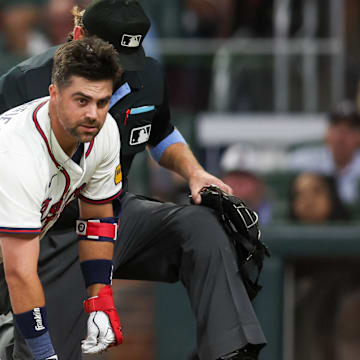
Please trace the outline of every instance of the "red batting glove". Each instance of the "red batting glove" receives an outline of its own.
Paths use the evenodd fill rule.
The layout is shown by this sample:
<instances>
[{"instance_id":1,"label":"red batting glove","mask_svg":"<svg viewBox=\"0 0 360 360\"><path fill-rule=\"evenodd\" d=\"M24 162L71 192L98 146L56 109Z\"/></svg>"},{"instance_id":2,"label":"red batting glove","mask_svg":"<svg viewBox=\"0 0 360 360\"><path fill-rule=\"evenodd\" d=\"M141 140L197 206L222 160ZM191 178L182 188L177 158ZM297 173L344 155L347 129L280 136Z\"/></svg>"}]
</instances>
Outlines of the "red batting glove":
<instances>
[{"instance_id":1,"label":"red batting glove","mask_svg":"<svg viewBox=\"0 0 360 360\"><path fill-rule=\"evenodd\" d=\"M88 299L84 301L84 311L91 314L88 321L88 334L87 339L83 340L82 345L82 349L83 353L92 354L101 352L105 350L110 346L118 345L122 343L123 339L123 335L121 331L121 325L114 303L112 290L111 286L107 285L100 290L97 296Z\"/></svg>"}]
</instances>

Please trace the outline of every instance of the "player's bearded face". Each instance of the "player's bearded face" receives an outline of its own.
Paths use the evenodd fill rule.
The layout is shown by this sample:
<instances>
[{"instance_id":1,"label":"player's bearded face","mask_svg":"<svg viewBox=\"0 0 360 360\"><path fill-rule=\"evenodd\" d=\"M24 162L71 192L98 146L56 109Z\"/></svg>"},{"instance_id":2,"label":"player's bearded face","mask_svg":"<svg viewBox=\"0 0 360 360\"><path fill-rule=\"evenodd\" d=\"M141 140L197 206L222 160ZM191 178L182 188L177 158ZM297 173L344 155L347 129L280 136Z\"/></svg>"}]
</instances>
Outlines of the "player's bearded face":
<instances>
[{"instance_id":1,"label":"player's bearded face","mask_svg":"<svg viewBox=\"0 0 360 360\"><path fill-rule=\"evenodd\" d=\"M109 102L112 92L112 83L110 80L92 81L79 77L73 76L71 85L60 90L57 97L56 108L57 118L65 131L79 142L89 142L98 134L104 123L108 109Z\"/></svg>"}]
</instances>

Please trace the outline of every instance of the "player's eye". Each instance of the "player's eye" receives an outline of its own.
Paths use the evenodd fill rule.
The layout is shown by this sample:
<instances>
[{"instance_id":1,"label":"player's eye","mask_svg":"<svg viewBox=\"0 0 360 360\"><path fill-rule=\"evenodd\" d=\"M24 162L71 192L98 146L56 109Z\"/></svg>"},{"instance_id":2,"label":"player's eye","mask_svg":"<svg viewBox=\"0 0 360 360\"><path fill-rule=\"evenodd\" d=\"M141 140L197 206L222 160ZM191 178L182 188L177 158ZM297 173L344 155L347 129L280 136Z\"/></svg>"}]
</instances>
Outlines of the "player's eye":
<instances>
[{"instance_id":1,"label":"player's eye","mask_svg":"<svg viewBox=\"0 0 360 360\"><path fill-rule=\"evenodd\" d=\"M86 105L88 101L86 100L88 99L82 98L78 98L77 100L80 105Z\"/></svg>"}]
</instances>

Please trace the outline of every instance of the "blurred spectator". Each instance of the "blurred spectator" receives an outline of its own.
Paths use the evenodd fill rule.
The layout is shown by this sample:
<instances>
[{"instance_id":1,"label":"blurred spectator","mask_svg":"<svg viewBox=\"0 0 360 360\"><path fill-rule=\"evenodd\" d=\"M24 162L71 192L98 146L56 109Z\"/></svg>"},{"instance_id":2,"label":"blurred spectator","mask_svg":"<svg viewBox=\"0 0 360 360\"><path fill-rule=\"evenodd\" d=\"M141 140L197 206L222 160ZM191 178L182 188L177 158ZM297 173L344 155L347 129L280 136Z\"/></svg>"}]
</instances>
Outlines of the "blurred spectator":
<instances>
[{"instance_id":1,"label":"blurred spectator","mask_svg":"<svg viewBox=\"0 0 360 360\"><path fill-rule=\"evenodd\" d=\"M320 145L303 147L293 151L289 155L289 165L291 169L298 171L311 171L331 175L335 177L340 197L346 204L353 204L358 201L358 190L360 175L360 152L359 148L360 142L360 117L357 111L354 103L347 100L340 103L333 112L329 113L328 120L329 123L324 143Z\"/></svg>"},{"instance_id":2,"label":"blurred spectator","mask_svg":"<svg viewBox=\"0 0 360 360\"><path fill-rule=\"evenodd\" d=\"M201 51L205 48L200 45L189 43L190 50L195 47L199 49L198 55L187 56L185 60L180 57L172 64L167 66L167 71L171 93L172 108L185 109L188 111L201 111L207 109L209 101L209 92L211 81L211 54ZM231 37L234 26L235 10L236 0L224 0L220 1L212 0L186 0L182 2L183 7L180 13L181 21L181 30L179 35L186 38L206 39L223 38Z\"/></svg>"},{"instance_id":3,"label":"blurred spectator","mask_svg":"<svg viewBox=\"0 0 360 360\"><path fill-rule=\"evenodd\" d=\"M183 4L183 0L174 0L170 1L156 0L140 0L140 2L145 11L148 15L151 20L152 26L155 25L160 38L169 38L173 37L176 38L180 37L181 31L181 16L178 15L181 14Z\"/></svg>"},{"instance_id":4,"label":"blurred spectator","mask_svg":"<svg viewBox=\"0 0 360 360\"><path fill-rule=\"evenodd\" d=\"M238 197L248 205L249 207L257 212L259 216L259 220L261 224L265 224L271 221L271 205L269 201L266 196L266 186L262 178L258 175L254 173L247 171L243 171L239 170L226 173L222 178L223 181L233 189L234 195Z\"/></svg>"},{"instance_id":5,"label":"blurred spectator","mask_svg":"<svg viewBox=\"0 0 360 360\"><path fill-rule=\"evenodd\" d=\"M270 163L272 162L270 152L265 156L264 149L257 149L252 145L239 143L229 147L224 153L221 160L220 165L224 174L221 179L232 188L235 195L245 202L247 205L258 213L260 223L265 224L270 222L272 218L272 205L268 195L268 190L264 180L263 173L267 170Z\"/></svg>"},{"instance_id":6,"label":"blurred spectator","mask_svg":"<svg viewBox=\"0 0 360 360\"><path fill-rule=\"evenodd\" d=\"M308 269L306 277L302 277L303 286L301 290L301 298L296 305L295 340L295 360L358 360L360 348L359 338L360 334L360 283L356 260L352 261L346 260L346 263L339 261L333 262L329 261L319 265L319 261L311 264L308 259L305 265Z\"/></svg>"},{"instance_id":7,"label":"blurred spectator","mask_svg":"<svg viewBox=\"0 0 360 360\"><path fill-rule=\"evenodd\" d=\"M47 48L49 44L46 38L41 31L39 24L41 24L41 9L42 1L24 1L5 2L2 6L1 11L1 26L2 34L0 40L0 51L2 54L2 61L7 60L3 58L5 57L9 59L13 58L16 61L39 53Z\"/></svg>"},{"instance_id":8,"label":"blurred spectator","mask_svg":"<svg viewBox=\"0 0 360 360\"><path fill-rule=\"evenodd\" d=\"M237 33L236 36L255 37L271 37L273 34L273 12L274 0L244 0L242 1L237 1L236 4L237 8L234 14L235 18L235 25Z\"/></svg>"},{"instance_id":9,"label":"blurred spectator","mask_svg":"<svg viewBox=\"0 0 360 360\"><path fill-rule=\"evenodd\" d=\"M49 0L47 5L45 9L45 16L44 16L47 28L47 32L51 42L53 45L60 44L65 42L68 35L73 29L73 22L72 9L76 4L76 0Z\"/></svg>"},{"instance_id":10,"label":"blurred spectator","mask_svg":"<svg viewBox=\"0 0 360 360\"><path fill-rule=\"evenodd\" d=\"M349 213L342 202L338 194L336 184L333 177L321 174L304 172L297 175L291 185L290 190L289 209L290 219L305 224L318 224L325 223L329 221L343 221L349 219Z\"/></svg>"},{"instance_id":11,"label":"blurred spectator","mask_svg":"<svg viewBox=\"0 0 360 360\"><path fill-rule=\"evenodd\" d=\"M185 36L194 37L230 37L233 26L236 2L233 0L224 0L220 1L212 0L186 0L185 5L185 10L183 16L183 24Z\"/></svg>"},{"instance_id":12,"label":"blurred spectator","mask_svg":"<svg viewBox=\"0 0 360 360\"><path fill-rule=\"evenodd\" d=\"M151 159L148 159L150 192L152 197L161 201L166 202L173 202L179 204L189 204L190 199L189 196L189 190L188 185L184 179L180 176L161 167L156 162Z\"/></svg>"}]
</instances>

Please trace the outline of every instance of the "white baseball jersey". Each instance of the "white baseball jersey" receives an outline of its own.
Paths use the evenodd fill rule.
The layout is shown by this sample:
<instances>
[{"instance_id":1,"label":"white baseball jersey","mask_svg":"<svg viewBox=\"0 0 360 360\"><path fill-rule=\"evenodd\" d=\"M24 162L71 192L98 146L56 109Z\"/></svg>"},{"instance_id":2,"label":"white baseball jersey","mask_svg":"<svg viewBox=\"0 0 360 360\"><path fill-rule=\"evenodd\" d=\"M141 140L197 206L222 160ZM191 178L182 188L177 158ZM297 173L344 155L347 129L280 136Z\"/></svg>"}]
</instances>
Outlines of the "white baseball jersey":
<instances>
[{"instance_id":1,"label":"white baseball jersey","mask_svg":"<svg viewBox=\"0 0 360 360\"><path fill-rule=\"evenodd\" d=\"M119 163L120 145L119 133L115 120L108 114L104 125L92 142L84 144L84 152L81 158L79 165L66 155L57 141L55 135L51 130L48 112L49 104L49 97L45 97L20 106L10 110L0 115L0 232L13 234L20 233L30 233L39 234L41 238L55 222L66 205L76 197L91 203L106 203L120 195L122 184L121 168Z\"/></svg>"}]
</instances>

